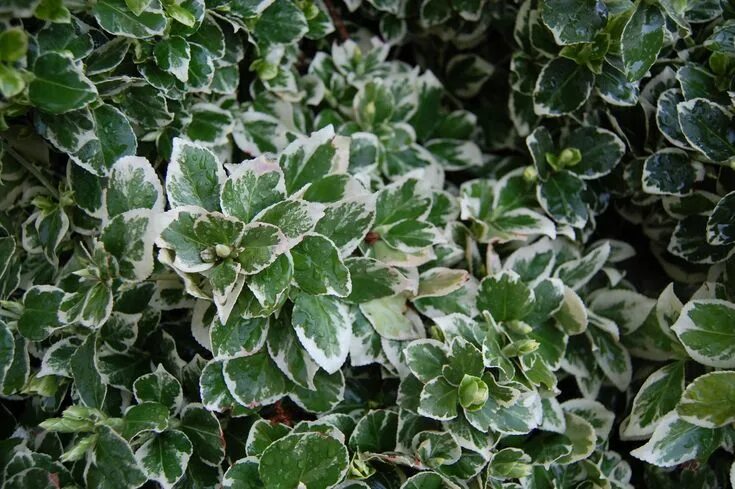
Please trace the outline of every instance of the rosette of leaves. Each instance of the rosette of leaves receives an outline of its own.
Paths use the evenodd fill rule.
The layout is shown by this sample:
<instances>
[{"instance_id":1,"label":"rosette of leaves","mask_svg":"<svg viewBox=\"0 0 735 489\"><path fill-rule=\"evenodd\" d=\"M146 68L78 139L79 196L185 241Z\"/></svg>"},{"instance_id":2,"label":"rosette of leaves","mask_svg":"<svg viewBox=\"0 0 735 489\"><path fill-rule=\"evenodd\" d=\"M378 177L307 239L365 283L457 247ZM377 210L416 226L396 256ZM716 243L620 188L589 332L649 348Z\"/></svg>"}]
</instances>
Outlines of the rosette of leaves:
<instances>
[{"instance_id":1,"label":"rosette of leaves","mask_svg":"<svg viewBox=\"0 0 735 489\"><path fill-rule=\"evenodd\" d=\"M339 134L351 136L353 142L350 155L350 171L354 173L376 173L395 179L414 169L437 164L446 171L456 171L482 165L483 159L475 139L477 135L476 116L463 109L450 111L443 102L446 92L434 75L428 71L420 74L403 63L386 60L388 46L373 38L371 45L362 47L353 41L332 45L331 56L321 51L315 56L309 68L309 77L304 78L304 92L315 95L305 99L306 104L315 106L313 117L309 106L287 103L261 91L251 107L239 117L234 136L237 144L244 151L254 154L282 149L273 142L286 143L291 133L301 134L333 124ZM318 91L313 88L314 82L318 84Z\"/></svg>"},{"instance_id":2,"label":"rosette of leaves","mask_svg":"<svg viewBox=\"0 0 735 489\"><path fill-rule=\"evenodd\" d=\"M625 487L631 477L630 468L618 455L603 449L615 421L613 412L595 400L604 381L625 391L631 376L630 357L618 338L617 328L645 319L650 301L631 290L611 291L598 297L620 296L614 305L601 299L584 301L593 282L620 287L620 277L609 264L630 257L631 248L616 242L601 242L583 255L575 247L543 238L510 254L497 272L483 279L476 288L463 291L473 302L471 309L452 304L452 294L434 303L432 338L413 341L403 350L408 371L403 377L399 393L398 433L400 441L402 426L425 426L431 430L442 429L449 447L452 438L461 449L461 469L455 465L456 459L443 454L427 466L456 481L484 472L492 481L519 478L541 485L543 480L571 476L612 481ZM565 398L556 385L567 373L575 376L584 398ZM534 470L534 465L554 465L553 475ZM519 435L531 435L524 444L506 443ZM586 367L578 367L578 358L595 359ZM411 430L411 435L438 443L433 434L420 436ZM600 460L609 460L611 464L600 471ZM630 311L620 309L623 300ZM453 312L462 307L467 313ZM510 464L501 469L502 460ZM426 419L420 423L409 419ZM578 353L579 344L585 353Z\"/></svg>"}]
</instances>

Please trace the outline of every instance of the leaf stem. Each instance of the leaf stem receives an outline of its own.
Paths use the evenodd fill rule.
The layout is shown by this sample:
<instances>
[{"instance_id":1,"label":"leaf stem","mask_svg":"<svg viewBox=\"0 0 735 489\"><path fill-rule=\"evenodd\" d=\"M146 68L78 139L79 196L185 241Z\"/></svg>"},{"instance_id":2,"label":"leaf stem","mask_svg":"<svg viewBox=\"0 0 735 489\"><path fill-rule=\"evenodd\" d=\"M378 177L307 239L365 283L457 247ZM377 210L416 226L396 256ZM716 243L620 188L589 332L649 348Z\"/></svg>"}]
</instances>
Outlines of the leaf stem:
<instances>
[{"instance_id":1,"label":"leaf stem","mask_svg":"<svg viewBox=\"0 0 735 489\"><path fill-rule=\"evenodd\" d=\"M342 40L343 41L347 41L350 37L346 27L340 14L338 9L334 6L331 0L324 0L324 3L328 10L334 24Z\"/></svg>"},{"instance_id":2,"label":"leaf stem","mask_svg":"<svg viewBox=\"0 0 735 489\"><path fill-rule=\"evenodd\" d=\"M58 200L60 197L58 190L51 185L51 184L35 165L27 160L11 147L6 147L6 151L15 159L30 173L49 191L54 198Z\"/></svg>"}]
</instances>

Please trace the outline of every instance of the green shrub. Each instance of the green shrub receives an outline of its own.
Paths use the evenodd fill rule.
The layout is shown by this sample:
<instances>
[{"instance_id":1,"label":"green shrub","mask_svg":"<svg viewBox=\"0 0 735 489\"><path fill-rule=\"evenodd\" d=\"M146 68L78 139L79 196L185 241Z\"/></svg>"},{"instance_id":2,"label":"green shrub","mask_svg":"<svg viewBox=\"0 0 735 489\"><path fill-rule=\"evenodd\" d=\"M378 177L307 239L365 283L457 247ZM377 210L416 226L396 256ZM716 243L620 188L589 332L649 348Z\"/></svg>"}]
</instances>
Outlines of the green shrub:
<instances>
[{"instance_id":1,"label":"green shrub","mask_svg":"<svg viewBox=\"0 0 735 489\"><path fill-rule=\"evenodd\" d=\"M530 0L508 3L479 0L96 0L5 0L0 6L0 348L0 483L7 488L444 489L726 487L735 481L735 104L735 9L722 0Z\"/></svg>"}]
</instances>

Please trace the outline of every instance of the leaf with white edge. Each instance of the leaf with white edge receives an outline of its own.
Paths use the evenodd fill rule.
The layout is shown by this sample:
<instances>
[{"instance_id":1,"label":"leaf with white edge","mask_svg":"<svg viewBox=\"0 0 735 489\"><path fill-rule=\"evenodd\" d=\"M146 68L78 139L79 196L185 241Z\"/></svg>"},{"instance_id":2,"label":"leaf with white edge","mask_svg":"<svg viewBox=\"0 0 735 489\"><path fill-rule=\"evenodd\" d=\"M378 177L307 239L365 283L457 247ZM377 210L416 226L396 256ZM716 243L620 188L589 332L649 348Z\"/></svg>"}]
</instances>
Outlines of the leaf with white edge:
<instances>
[{"instance_id":1,"label":"leaf with white edge","mask_svg":"<svg viewBox=\"0 0 735 489\"><path fill-rule=\"evenodd\" d=\"M631 413L621 427L621 436L627 439L632 439L648 437L653 433L657 424L665 415L674 410L684 391L684 362L674 362L657 370L648 377L640 388L633 401Z\"/></svg>"},{"instance_id":2,"label":"leaf with white edge","mask_svg":"<svg viewBox=\"0 0 735 489\"><path fill-rule=\"evenodd\" d=\"M564 45L591 42L595 36L607 24L608 10L605 4L598 0L546 0L540 3L542 20L553 34L557 44Z\"/></svg>"},{"instance_id":3,"label":"leaf with white edge","mask_svg":"<svg viewBox=\"0 0 735 489\"><path fill-rule=\"evenodd\" d=\"M110 170L105 196L106 211L109 219L125 212L136 209L149 209L155 212L162 212L164 207L163 190L157 174L148 160L141 157L127 156L116 161Z\"/></svg>"},{"instance_id":4,"label":"leaf with white edge","mask_svg":"<svg viewBox=\"0 0 735 489\"><path fill-rule=\"evenodd\" d=\"M293 262L291 254L287 252L278 256L276 260L262 271L250 276L247 285L260 304L266 309L275 307L283 300L284 295L291 285L293 274Z\"/></svg>"},{"instance_id":5,"label":"leaf with white edge","mask_svg":"<svg viewBox=\"0 0 735 489\"><path fill-rule=\"evenodd\" d=\"M578 149L581 154L581 161L575 165L567 169L583 179L595 179L608 174L618 165L626 151L625 143L614 133L598 127L581 127L571 132L566 139L565 146Z\"/></svg>"},{"instance_id":6,"label":"leaf with white edge","mask_svg":"<svg viewBox=\"0 0 735 489\"><path fill-rule=\"evenodd\" d=\"M138 402L156 402L168 407L170 411L175 412L180 408L183 403L183 395L181 385L177 379L166 370L162 364L159 364L155 371L140 377L134 382L133 389L134 395Z\"/></svg>"},{"instance_id":7,"label":"leaf with white edge","mask_svg":"<svg viewBox=\"0 0 735 489\"><path fill-rule=\"evenodd\" d=\"M664 17L658 6L651 4L639 3L623 28L620 47L626 75L629 81L637 81L644 77L656 60L663 44L664 38Z\"/></svg>"},{"instance_id":8,"label":"leaf with white edge","mask_svg":"<svg viewBox=\"0 0 735 489\"><path fill-rule=\"evenodd\" d=\"M602 269L610 254L611 249L609 243L606 242L601 245L595 247L582 257L577 259L568 261L561 265L556 271L554 275L563 281L565 285L576 291L589 282L596 273Z\"/></svg>"},{"instance_id":9,"label":"leaf with white edge","mask_svg":"<svg viewBox=\"0 0 735 489\"><path fill-rule=\"evenodd\" d=\"M245 226L243 234L240 242L240 250L236 258L242 266L242 274L251 275L262 271L272 264L279 256L287 251L288 247L288 242L286 238L277 227L269 224L255 222Z\"/></svg>"},{"instance_id":10,"label":"leaf with white edge","mask_svg":"<svg viewBox=\"0 0 735 489\"><path fill-rule=\"evenodd\" d=\"M394 224L406 220L419 220L426 216L430 210L431 202L430 196L415 178L407 178L382 188L377 196L376 205L375 226Z\"/></svg>"},{"instance_id":11,"label":"leaf with white edge","mask_svg":"<svg viewBox=\"0 0 735 489\"><path fill-rule=\"evenodd\" d=\"M232 395L240 404L253 408L275 402L288 393L288 386L284 376L266 352L262 351L253 355L238 357L226 360L224 366L224 375L226 384Z\"/></svg>"},{"instance_id":12,"label":"leaf with white edge","mask_svg":"<svg viewBox=\"0 0 735 489\"><path fill-rule=\"evenodd\" d=\"M154 264L153 255L153 247L157 232L151 211L147 209L135 209L116 216L106 224L101 233L100 239L104 245L106 251L116 258L118 263L120 276L126 280L135 281L142 281L149 277L153 271Z\"/></svg>"},{"instance_id":13,"label":"leaf with white edge","mask_svg":"<svg viewBox=\"0 0 735 489\"><path fill-rule=\"evenodd\" d=\"M60 114L84 107L97 98L98 94L94 84L84 75L79 66L75 64L71 56L55 52L49 52L43 54L36 59L33 68L33 78L28 87L28 96L33 105L44 111L54 114Z\"/></svg>"},{"instance_id":14,"label":"leaf with white edge","mask_svg":"<svg viewBox=\"0 0 735 489\"><path fill-rule=\"evenodd\" d=\"M308 294L300 293L294 298L294 307L292 315L292 324L301 343L316 363L330 374L338 370L344 362L348 354L352 331L351 325L352 321L348 307L333 297L325 296L313 296Z\"/></svg>"},{"instance_id":15,"label":"leaf with white edge","mask_svg":"<svg viewBox=\"0 0 735 489\"><path fill-rule=\"evenodd\" d=\"M666 195L683 196L691 192L695 183L703 178L703 168L690 160L689 156L683 151L671 148L667 148L653 154L645 160L642 175L642 182L643 190L647 193L657 195Z\"/></svg>"},{"instance_id":16,"label":"leaf with white edge","mask_svg":"<svg viewBox=\"0 0 735 489\"><path fill-rule=\"evenodd\" d=\"M279 164L284 174L286 190L289 195L293 194L308 184L331 173L342 173L346 170L349 156L349 140L341 136L334 136L334 130L332 126L328 126L312 134L309 138L298 139L287 146L280 155Z\"/></svg>"},{"instance_id":17,"label":"leaf with white edge","mask_svg":"<svg viewBox=\"0 0 735 489\"><path fill-rule=\"evenodd\" d=\"M122 418L122 429L121 433L123 437L129 440L144 432L151 432L160 433L167 429L169 424L169 411L167 407L157 402L144 402L129 407L125 412Z\"/></svg>"},{"instance_id":18,"label":"leaf with white edge","mask_svg":"<svg viewBox=\"0 0 735 489\"><path fill-rule=\"evenodd\" d=\"M424 336L424 327L419 316L407 306L406 292L374 300L360 304L360 310L374 328L383 338L393 340L411 340L420 338Z\"/></svg>"},{"instance_id":19,"label":"leaf with white edge","mask_svg":"<svg viewBox=\"0 0 735 489\"><path fill-rule=\"evenodd\" d=\"M177 430L168 430L152 437L136 450L135 455L136 460L148 479L158 482L165 489L171 488L184 474L193 451L193 446L185 434Z\"/></svg>"},{"instance_id":20,"label":"leaf with white edge","mask_svg":"<svg viewBox=\"0 0 735 489\"><path fill-rule=\"evenodd\" d=\"M271 44L288 44L297 41L308 32L309 26L302 10L295 4L287 0L276 0L267 6L258 17L254 32L257 39L266 45ZM262 7L258 1L256 10L260 10ZM248 7L248 11L254 7Z\"/></svg>"},{"instance_id":21,"label":"leaf with white edge","mask_svg":"<svg viewBox=\"0 0 735 489\"><path fill-rule=\"evenodd\" d=\"M224 358L242 355L249 355L259 351L265 342L269 327L269 318L243 318L236 308L234 312L224 324L219 318L215 318L210 327L210 335L212 352L216 358Z\"/></svg>"},{"instance_id":22,"label":"leaf with white edge","mask_svg":"<svg viewBox=\"0 0 735 489\"><path fill-rule=\"evenodd\" d=\"M590 327L585 331L592 344L592 352L597 363L610 381L620 390L624 391L630 383L632 375L632 367L630 355L620 342L609 333L596 327Z\"/></svg>"},{"instance_id":23,"label":"leaf with white edge","mask_svg":"<svg viewBox=\"0 0 735 489\"><path fill-rule=\"evenodd\" d=\"M345 298L350 294L352 286L349 270L342 261L336 248L332 242L324 237L316 234L307 236L291 251L294 265L294 279L296 283L303 291L313 295L327 294Z\"/></svg>"},{"instance_id":24,"label":"leaf with white edge","mask_svg":"<svg viewBox=\"0 0 735 489\"><path fill-rule=\"evenodd\" d=\"M558 171L549 176L546 181L539 182L537 189L537 198L540 205L556 222L578 228L582 227L587 223L589 213L587 205L583 198L586 187L585 182L569 171Z\"/></svg>"},{"instance_id":25,"label":"leaf with white edge","mask_svg":"<svg viewBox=\"0 0 735 489\"><path fill-rule=\"evenodd\" d=\"M435 468L444 465L450 465L457 462L460 458L462 452L460 447L451 434L443 431L422 431L414 436L412 443L413 450L424 465Z\"/></svg>"},{"instance_id":26,"label":"leaf with white edge","mask_svg":"<svg viewBox=\"0 0 735 489\"><path fill-rule=\"evenodd\" d=\"M583 417L569 411L565 411L565 420L567 429L564 433L570 441L572 446L572 452L558 459L559 464L570 464L584 459L591 455L597 444L597 438L594 427Z\"/></svg>"},{"instance_id":27,"label":"leaf with white edge","mask_svg":"<svg viewBox=\"0 0 735 489\"><path fill-rule=\"evenodd\" d=\"M191 59L191 50L187 40L179 36L170 36L156 43L153 52L157 65L163 70L171 74L184 83L188 81L189 73L189 63Z\"/></svg>"},{"instance_id":28,"label":"leaf with white edge","mask_svg":"<svg viewBox=\"0 0 735 489\"><path fill-rule=\"evenodd\" d=\"M676 413L672 412L665 416L657 426L649 441L644 445L632 451L631 455L639 459L660 467L672 467L687 461L695 459L704 459L719 446L720 438L720 431L699 427L691 424L679 418Z\"/></svg>"},{"instance_id":29,"label":"leaf with white edge","mask_svg":"<svg viewBox=\"0 0 735 489\"><path fill-rule=\"evenodd\" d=\"M140 468L128 443L111 428L105 425L100 425L94 443L91 454L87 461L84 478L87 487L102 489L132 489L141 486L147 479L146 475Z\"/></svg>"},{"instance_id":30,"label":"leaf with white edge","mask_svg":"<svg viewBox=\"0 0 735 489\"><path fill-rule=\"evenodd\" d=\"M41 341L45 339L56 329L63 325L60 321L57 314L64 295L64 291L56 287L45 285L37 285L28 289L23 296L23 311L17 322L18 332L24 337L33 341Z\"/></svg>"},{"instance_id":31,"label":"leaf with white edge","mask_svg":"<svg viewBox=\"0 0 735 489\"><path fill-rule=\"evenodd\" d=\"M107 388L104 383L97 367L96 342L96 334L90 334L71 357L70 362L70 369L75 383L75 387L80 397L83 404L90 407L100 409L103 407L107 392Z\"/></svg>"},{"instance_id":32,"label":"leaf with white edge","mask_svg":"<svg viewBox=\"0 0 735 489\"><path fill-rule=\"evenodd\" d=\"M712 161L725 163L732 158L735 153L735 130L732 123L732 116L725 107L709 100L701 98L696 98L685 102L679 103L677 107L678 117L681 129L689 144L703 154Z\"/></svg>"},{"instance_id":33,"label":"leaf with white edge","mask_svg":"<svg viewBox=\"0 0 735 489\"><path fill-rule=\"evenodd\" d=\"M443 366L448 363L447 350L443 343L432 339L420 339L412 342L407 346L404 352L406 358L406 362L414 375L423 383L427 383L437 377L441 376Z\"/></svg>"},{"instance_id":34,"label":"leaf with white edge","mask_svg":"<svg viewBox=\"0 0 735 489\"><path fill-rule=\"evenodd\" d=\"M480 311L488 310L496 321L522 320L532 309L535 299L533 291L526 286L520 279L519 275L511 271L504 271L497 275L487 277L481 281L477 299L477 306Z\"/></svg>"},{"instance_id":35,"label":"leaf with white edge","mask_svg":"<svg viewBox=\"0 0 735 489\"><path fill-rule=\"evenodd\" d=\"M631 290L619 289L608 290L602 289L594 296L589 305L590 311L609 319L613 320L622 331L623 334L629 334L641 327L655 306L656 302L652 299Z\"/></svg>"},{"instance_id":36,"label":"leaf with white edge","mask_svg":"<svg viewBox=\"0 0 735 489\"><path fill-rule=\"evenodd\" d=\"M246 451L249 457L258 457L274 442L282 438L291 432L291 428L285 424L279 423L272 423L264 419L258 419L253 424L248 434L245 444Z\"/></svg>"},{"instance_id":37,"label":"leaf with white edge","mask_svg":"<svg viewBox=\"0 0 735 489\"><path fill-rule=\"evenodd\" d=\"M267 489L286 489L301 486L307 489L316 489L332 487L342 480L347 471L349 462L347 448L335 438L318 433L300 433L288 435L271 444L263 453L260 458L259 473Z\"/></svg>"},{"instance_id":38,"label":"leaf with white edge","mask_svg":"<svg viewBox=\"0 0 735 489\"><path fill-rule=\"evenodd\" d=\"M419 276L418 290L415 296L414 300L423 298L438 297L445 297L462 288L470 279L470 275L464 270L458 270L441 267L436 267L423 271Z\"/></svg>"},{"instance_id":39,"label":"leaf with white edge","mask_svg":"<svg viewBox=\"0 0 735 489\"><path fill-rule=\"evenodd\" d=\"M314 231L330 239L339 248L341 257L347 257L354 251L370 230L373 224L375 213L375 199L373 195L366 195L339 201L328 205L324 209L324 215L317 224Z\"/></svg>"},{"instance_id":40,"label":"leaf with white edge","mask_svg":"<svg viewBox=\"0 0 735 489\"><path fill-rule=\"evenodd\" d=\"M735 240L735 192L730 192L721 198L710 215L707 222L707 241L714 245L731 245Z\"/></svg>"},{"instance_id":41,"label":"leaf with white edge","mask_svg":"<svg viewBox=\"0 0 735 489\"><path fill-rule=\"evenodd\" d=\"M533 100L534 112L538 115L556 117L573 112L583 105L591 93L594 81L594 75L585 67L565 58L556 58L544 66L537 80L533 94Z\"/></svg>"},{"instance_id":42,"label":"leaf with white edge","mask_svg":"<svg viewBox=\"0 0 735 489\"><path fill-rule=\"evenodd\" d=\"M319 204L296 199L289 199L277 203L265 209L254 218L255 221L267 223L277 226L290 241L294 243L301 241L304 235L312 231L317 223L324 215L323 206Z\"/></svg>"},{"instance_id":43,"label":"leaf with white edge","mask_svg":"<svg viewBox=\"0 0 735 489\"><path fill-rule=\"evenodd\" d=\"M607 440L615 420L615 416L613 412L608 410L604 405L597 401L588 399L573 399L563 402L561 406L565 413L572 413L587 421L594 429L598 440Z\"/></svg>"},{"instance_id":44,"label":"leaf with white edge","mask_svg":"<svg viewBox=\"0 0 735 489\"><path fill-rule=\"evenodd\" d=\"M186 205L197 206L210 211L218 211L220 207L220 190L226 179L225 171L216 155L204 147L179 138L174 138L171 160L168 166L165 185L169 203L173 208Z\"/></svg>"},{"instance_id":45,"label":"leaf with white edge","mask_svg":"<svg viewBox=\"0 0 735 489\"><path fill-rule=\"evenodd\" d=\"M444 169L448 171L457 171L472 167L476 167L482 165L482 155L480 149L474 142L455 139L432 139L426 143L425 148L430 151Z\"/></svg>"},{"instance_id":46,"label":"leaf with white edge","mask_svg":"<svg viewBox=\"0 0 735 489\"><path fill-rule=\"evenodd\" d=\"M667 247L667 251L676 256L693 263L712 264L724 261L735 252L735 248L727 245L714 245L707 241L707 234L708 216L699 214L695 214L684 217L678 221ZM710 207L710 202L706 202L707 207Z\"/></svg>"},{"instance_id":47,"label":"leaf with white edge","mask_svg":"<svg viewBox=\"0 0 735 489\"><path fill-rule=\"evenodd\" d=\"M400 293L411 286L411 282L396 269L371 258L356 257L345 260L345 264L349 270L352 284L352 290L345 300L352 303L363 303Z\"/></svg>"},{"instance_id":48,"label":"leaf with white edge","mask_svg":"<svg viewBox=\"0 0 735 489\"><path fill-rule=\"evenodd\" d=\"M731 424L735 419L735 372L729 371L710 372L697 378L688 385L676 407L676 412L681 419L692 424L705 428L717 428Z\"/></svg>"},{"instance_id":49,"label":"leaf with white edge","mask_svg":"<svg viewBox=\"0 0 735 489\"><path fill-rule=\"evenodd\" d=\"M258 471L258 459L250 456L239 460L233 463L225 473L222 480L222 489L259 489L263 487Z\"/></svg>"},{"instance_id":50,"label":"leaf with white edge","mask_svg":"<svg viewBox=\"0 0 735 489\"><path fill-rule=\"evenodd\" d=\"M208 411L200 404L192 403L183 408L178 429L186 435L193 445L193 454L203 462L209 465L219 465L222 461L224 457L224 439L220 424L216 416L212 413Z\"/></svg>"},{"instance_id":51,"label":"leaf with white edge","mask_svg":"<svg viewBox=\"0 0 735 489\"><path fill-rule=\"evenodd\" d=\"M324 370L319 370L314 377L314 389L306 389L297 385L295 385L289 395L292 400L303 409L308 412L315 413L325 413L334 410L344 398L345 386L345 380L344 375L340 369L329 375Z\"/></svg>"},{"instance_id":52,"label":"leaf with white edge","mask_svg":"<svg viewBox=\"0 0 735 489\"><path fill-rule=\"evenodd\" d=\"M705 299L688 302L682 309L678 319L671 328L676 334L686 350L695 361L708 366L723 368L735 368L735 304L726 301L717 299Z\"/></svg>"},{"instance_id":53,"label":"leaf with white edge","mask_svg":"<svg viewBox=\"0 0 735 489\"><path fill-rule=\"evenodd\" d=\"M102 0L95 5L92 13L102 28L111 34L140 39L148 38L158 35L162 35L168 23L159 0L151 0L143 13L137 16L130 11L125 0Z\"/></svg>"},{"instance_id":54,"label":"leaf with white edge","mask_svg":"<svg viewBox=\"0 0 735 489\"><path fill-rule=\"evenodd\" d=\"M543 279L549 277L555 264L555 256L551 241L546 238L542 238L534 243L520 248L514 251L511 255L507 257L503 264L503 269L515 272L521 280L531 286L535 286Z\"/></svg>"},{"instance_id":55,"label":"leaf with white edge","mask_svg":"<svg viewBox=\"0 0 735 489\"><path fill-rule=\"evenodd\" d=\"M226 214L237 218L244 222L250 222L253 217L268 207L284 199L286 191L283 174L278 164L263 157L247 161L237 165L228 166L230 173L222 188L221 197L221 208Z\"/></svg>"},{"instance_id":56,"label":"leaf with white edge","mask_svg":"<svg viewBox=\"0 0 735 489\"><path fill-rule=\"evenodd\" d=\"M442 421L451 420L457 416L458 394L457 387L453 386L442 377L437 377L424 385L421 393L418 413L423 416Z\"/></svg>"},{"instance_id":57,"label":"leaf with white edge","mask_svg":"<svg viewBox=\"0 0 735 489\"><path fill-rule=\"evenodd\" d=\"M295 384L303 388L314 390L314 378L319 368L309 354L301 345L295 331L288 323L286 315L278 318L278 323L268 331L268 353L281 371L287 377Z\"/></svg>"}]
</instances>

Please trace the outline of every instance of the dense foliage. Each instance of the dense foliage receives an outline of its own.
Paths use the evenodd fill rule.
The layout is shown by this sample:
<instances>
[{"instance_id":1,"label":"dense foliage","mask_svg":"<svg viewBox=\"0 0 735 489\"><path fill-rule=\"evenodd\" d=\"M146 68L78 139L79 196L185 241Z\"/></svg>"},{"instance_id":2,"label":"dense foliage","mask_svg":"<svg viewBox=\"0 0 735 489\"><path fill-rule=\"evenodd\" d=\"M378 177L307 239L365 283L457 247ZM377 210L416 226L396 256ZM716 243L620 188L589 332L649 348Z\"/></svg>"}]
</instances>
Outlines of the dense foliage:
<instances>
[{"instance_id":1,"label":"dense foliage","mask_svg":"<svg viewBox=\"0 0 735 489\"><path fill-rule=\"evenodd\" d=\"M735 7L723 0L258 0L3 0L0 4L0 448L0 486L12 488L430 489L696 487L729 487L735 480L735 70Z\"/></svg>"}]
</instances>

